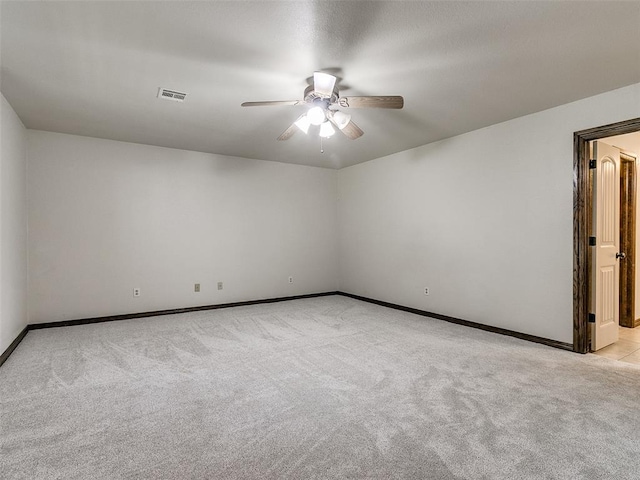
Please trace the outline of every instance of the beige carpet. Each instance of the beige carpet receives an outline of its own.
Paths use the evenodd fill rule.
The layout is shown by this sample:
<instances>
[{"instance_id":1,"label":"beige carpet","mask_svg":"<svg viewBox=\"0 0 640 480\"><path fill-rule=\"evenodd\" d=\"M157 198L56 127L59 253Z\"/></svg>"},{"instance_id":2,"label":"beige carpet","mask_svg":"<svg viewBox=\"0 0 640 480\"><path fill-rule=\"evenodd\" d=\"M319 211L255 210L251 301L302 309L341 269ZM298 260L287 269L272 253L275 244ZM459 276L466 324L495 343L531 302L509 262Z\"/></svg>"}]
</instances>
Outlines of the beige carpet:
<instances>
[{"instance_id":1,"label":"beige carpet","mask_svg":"<svg viewBox=\"0 0 640 480\"><path fill-rule=\"evenodd\" d=\"M590 355L583 356L519 340L388 309L341 296L326 297L153 318L32 331L0 370L1 442L0 478L7 479L306 479L324 478L507 479L638 479L640 467L640 368Z\"/></svg>"}]
</instances>

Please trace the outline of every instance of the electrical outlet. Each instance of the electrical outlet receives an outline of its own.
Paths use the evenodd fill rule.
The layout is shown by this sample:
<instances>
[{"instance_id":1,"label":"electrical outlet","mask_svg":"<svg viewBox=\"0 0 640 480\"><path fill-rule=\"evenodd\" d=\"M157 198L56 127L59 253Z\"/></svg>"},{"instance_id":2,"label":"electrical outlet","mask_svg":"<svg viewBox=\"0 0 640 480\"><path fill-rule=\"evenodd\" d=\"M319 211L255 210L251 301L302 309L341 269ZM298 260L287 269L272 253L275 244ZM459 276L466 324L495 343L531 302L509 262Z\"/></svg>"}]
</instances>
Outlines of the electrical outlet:
<instances>
[{"instance_id":1,"label":"electrical outlet","mask_svg":"<svg viewBox=\"0 0 640 480\"><path fill-rule=\"evenodd\" d=\"M430 293L430 291L428 287L425 287L424 290L424 295L428 296Z\"/></svg>"},{"instance_id":2,"label":"electrical outlet","mask_svg":"<svg viewBox=\"0 0 640 480\"><path fill-rule=\"evenodd\" d=\"M200 292L200 285L201 284L198 283L194 284L194 292Z\"/></svg>"},{"instance_id":3,"label":"electrical outlet","mask_svg":"<svg viewBox=\"0 0 640 480\"><path fill-rule=\"evenodd\" d=\"M289 284L293 283L293 277L291 276L289 276L288 281L288 283L291 283Z\"/></svg>"},{"instance_id":4,"label":"electrical outlet","mask_svg":"<svg viewBox=\"0 0 640 480\"><path fill-rule=\"evenodd\" d=\"M135 297L139 297L141 295L141 291L140 288L134 288L133 291L133 296Z\"/></svg>"},{"instance_id":5,"label":"electrical outlet","mask_svg":"<svg viewBox=\"0 0 640 480\"><path fill-rule=\"evenodd\" d=\"M217 289L219 290L223 290L223 282L218 282L217 285Z\"/></svg>"}]
</instances>

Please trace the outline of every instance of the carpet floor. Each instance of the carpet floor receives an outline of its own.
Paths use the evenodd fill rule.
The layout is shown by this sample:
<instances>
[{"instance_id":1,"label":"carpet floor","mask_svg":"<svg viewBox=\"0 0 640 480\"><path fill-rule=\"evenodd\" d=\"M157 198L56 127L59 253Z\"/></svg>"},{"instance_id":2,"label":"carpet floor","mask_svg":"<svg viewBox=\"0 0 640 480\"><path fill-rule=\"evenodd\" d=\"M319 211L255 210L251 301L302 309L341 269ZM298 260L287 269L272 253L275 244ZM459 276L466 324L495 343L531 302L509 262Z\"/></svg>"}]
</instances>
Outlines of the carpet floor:
<instances>
[{"instance_id":1,"label":"carpet floor","mask_svg":"<svg viewBox=\"0 0 640 480\"><path fill-rule=\"evenodd\" d=\"M1 479L458 479L637 479L640 475L640 367L589 355L580 355L337 296L106 323L31 331L0 370Z\"/></svg>"}]
</instances>

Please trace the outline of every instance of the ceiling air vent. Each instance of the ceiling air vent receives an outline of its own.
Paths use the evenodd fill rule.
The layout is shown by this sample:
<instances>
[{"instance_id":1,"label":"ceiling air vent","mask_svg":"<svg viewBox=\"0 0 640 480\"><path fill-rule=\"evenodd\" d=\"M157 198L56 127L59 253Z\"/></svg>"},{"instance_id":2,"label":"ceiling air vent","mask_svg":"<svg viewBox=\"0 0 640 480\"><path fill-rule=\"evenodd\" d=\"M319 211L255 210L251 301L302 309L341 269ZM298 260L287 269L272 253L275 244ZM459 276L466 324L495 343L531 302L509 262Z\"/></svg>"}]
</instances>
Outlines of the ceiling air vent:
<instances>
[{"instance_id":1,"label":"ceiling air vent","mask_svg":"<svg viewBox=\"0 0 640 480\"><path fill-rule=\"evenodd\" d=\"M184 102L185 98L187 94L173 90L168 89L164 88L159 88L158 94L158 98L180 102Z\"/></svg>"}]
</instances>

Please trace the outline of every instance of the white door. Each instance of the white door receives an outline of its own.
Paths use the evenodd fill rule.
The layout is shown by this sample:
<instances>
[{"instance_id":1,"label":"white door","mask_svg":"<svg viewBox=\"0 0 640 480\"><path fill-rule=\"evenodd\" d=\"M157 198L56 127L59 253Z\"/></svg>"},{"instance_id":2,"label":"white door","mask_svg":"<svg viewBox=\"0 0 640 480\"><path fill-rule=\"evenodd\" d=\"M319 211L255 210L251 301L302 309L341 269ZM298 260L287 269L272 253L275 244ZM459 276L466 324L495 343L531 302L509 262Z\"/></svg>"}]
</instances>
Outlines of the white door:
<instances>
[{"instance_id":1,"label":"white door","mask_svg":"<svg viewBox=\"0 0 640 480\"><path fill-rule=\"evenodd\" d=\"M593 185L593 234L595 238L595 246L591 248L591 269L592 273L591 312L595 314L595 322L591 323L592 350L598 350L618 341L619 309L619 263L620 171L620 151L616 148L596 140L592 146L592 157L596 162Z\"/></svg>"}]
</instances>

